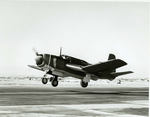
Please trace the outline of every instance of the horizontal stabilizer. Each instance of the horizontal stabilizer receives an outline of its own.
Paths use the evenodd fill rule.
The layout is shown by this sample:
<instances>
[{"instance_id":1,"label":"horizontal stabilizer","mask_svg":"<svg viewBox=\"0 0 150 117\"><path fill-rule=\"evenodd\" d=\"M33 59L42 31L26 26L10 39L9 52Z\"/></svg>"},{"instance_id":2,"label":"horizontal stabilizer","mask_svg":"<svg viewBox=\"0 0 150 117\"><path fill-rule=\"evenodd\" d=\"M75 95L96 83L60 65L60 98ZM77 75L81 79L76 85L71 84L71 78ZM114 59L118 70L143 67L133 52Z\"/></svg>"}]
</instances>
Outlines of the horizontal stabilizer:
<instances>
[{"instance_id":1,"label":"horizontal stabilizer","mask_svg":"<svg viewBox=\"0 0 150 117\"><path fill-rule=\"evenodd\" d=\"M105 62L97 63L99 64L90 65L83 67L82 66L83 70L85 70L87 72L94 73L103 71L107 70L111 70L121 67L125 65L127 65L127 63L120 59L113 59Z\"/></svg>"},{"instance_id":2,"label":"horizontal stabilizer","mask_svg":"<svg viewBox=\"0 0 150 117\"><path fill-rule=\"evenodd\" d=\"M114 77L121 76L119 75L124 75L129 74L134 72L131 71L127 71L123 72L119 72L111 73Z\"/></svg>"}]
</instances>

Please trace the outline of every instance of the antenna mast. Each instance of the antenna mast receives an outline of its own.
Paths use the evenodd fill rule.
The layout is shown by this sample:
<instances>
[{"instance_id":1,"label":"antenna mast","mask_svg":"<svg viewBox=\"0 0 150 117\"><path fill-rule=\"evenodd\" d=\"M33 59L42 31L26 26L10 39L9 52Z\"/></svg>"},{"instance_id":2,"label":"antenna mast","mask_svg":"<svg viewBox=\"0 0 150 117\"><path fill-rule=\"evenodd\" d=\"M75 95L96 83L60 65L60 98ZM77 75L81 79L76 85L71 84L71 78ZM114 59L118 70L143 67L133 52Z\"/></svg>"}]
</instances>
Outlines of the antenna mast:
<instances>
[{"instance_id":1,"label":"antenna mast","mask_svg":"<svg viewBox=\"0 0 150 117\"><path fill-rule=\"evenodd\" d=\"M62 47L60 47L60 57L62 54Z\"/></svg>"}]
</instances>

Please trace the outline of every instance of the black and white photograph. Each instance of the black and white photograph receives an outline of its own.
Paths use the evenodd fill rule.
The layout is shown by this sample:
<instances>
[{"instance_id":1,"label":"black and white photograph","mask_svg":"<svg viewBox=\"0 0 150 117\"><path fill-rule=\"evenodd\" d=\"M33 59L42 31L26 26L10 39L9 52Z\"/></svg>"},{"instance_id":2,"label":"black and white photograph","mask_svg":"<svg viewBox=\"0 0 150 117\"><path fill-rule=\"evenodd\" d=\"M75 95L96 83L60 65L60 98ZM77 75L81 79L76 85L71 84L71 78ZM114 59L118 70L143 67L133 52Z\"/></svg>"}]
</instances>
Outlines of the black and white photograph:
<instances>
[{"instance_id":1,"label":"black and white photograph","mask_svg":"<svg viewBox=\"0 0 150 117\"><path fill-rule=\"evenodd\" d=\"M150 66L150 38L149 40L150 28L149 20L150 18L150 2L146 0L64 0L0 0L0 117L149 117L149 88Z\"/></svg>"}]
</instances>

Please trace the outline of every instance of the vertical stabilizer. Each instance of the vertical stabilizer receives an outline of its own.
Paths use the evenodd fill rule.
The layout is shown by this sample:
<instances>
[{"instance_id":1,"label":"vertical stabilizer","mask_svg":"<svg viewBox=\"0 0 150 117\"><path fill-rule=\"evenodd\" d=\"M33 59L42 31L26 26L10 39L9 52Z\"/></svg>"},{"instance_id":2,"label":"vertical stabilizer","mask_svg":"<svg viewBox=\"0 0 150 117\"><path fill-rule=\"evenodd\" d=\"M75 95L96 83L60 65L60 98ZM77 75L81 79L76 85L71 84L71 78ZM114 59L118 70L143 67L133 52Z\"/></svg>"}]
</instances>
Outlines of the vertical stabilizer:
<instances>
[{"instance_id":1,"label":"vertical stabilizer","mask_svg":"<svg viewBox=\"0 0 150 117\"><path fill-rule=\"evenodd\" d=\"M113 54L109 54L108 60L116 59L115 55ZM113 70L112 71L112 72L116 72L116 69L115 69Z\"/></svg>"},{"instance_id":2,"label":"vertical stabilizer","mask_svg":"<svg viewBox=\"0 0 150 117\"><path fill-rule=\"evenodd\" d=\"M108 60L115 59L116 59L115 55L113 54L109 54Z\"/></svg>"}]
</instances>

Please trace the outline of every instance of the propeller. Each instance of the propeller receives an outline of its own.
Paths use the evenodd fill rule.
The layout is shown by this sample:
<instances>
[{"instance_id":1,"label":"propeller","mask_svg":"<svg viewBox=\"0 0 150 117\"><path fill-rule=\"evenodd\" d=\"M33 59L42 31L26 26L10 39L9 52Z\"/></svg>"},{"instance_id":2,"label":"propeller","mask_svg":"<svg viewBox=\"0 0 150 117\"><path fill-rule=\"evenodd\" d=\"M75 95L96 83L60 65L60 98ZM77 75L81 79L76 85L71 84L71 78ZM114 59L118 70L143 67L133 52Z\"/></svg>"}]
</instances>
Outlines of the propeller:
<instances>
[{"instance_id":1,"label":"propeller","mask_svg":"<svg viewBox=\"0 0 150 117\"><path fill-rule=\"evenodd\" d=\"M37 56L39 55L36 49L34 48L32 49Z\"/></svg>"},{"instance_id":2,"label":"propeller","mask_svg":"<svg viewBox=\"0 0 150 117\"><path fill-rule=\"evenodd\" d=\"M36 49L35 48L31 49L33 50L37 57L35 59L36 64L39 66L41 66L43 64L44 58L43 60L43 55L38 53Z\"/></svg>"}]
</instances>

